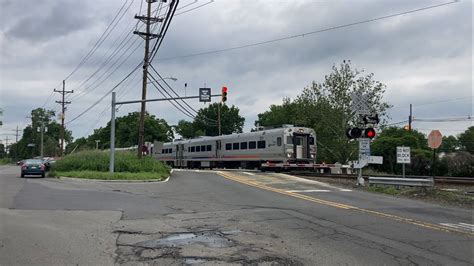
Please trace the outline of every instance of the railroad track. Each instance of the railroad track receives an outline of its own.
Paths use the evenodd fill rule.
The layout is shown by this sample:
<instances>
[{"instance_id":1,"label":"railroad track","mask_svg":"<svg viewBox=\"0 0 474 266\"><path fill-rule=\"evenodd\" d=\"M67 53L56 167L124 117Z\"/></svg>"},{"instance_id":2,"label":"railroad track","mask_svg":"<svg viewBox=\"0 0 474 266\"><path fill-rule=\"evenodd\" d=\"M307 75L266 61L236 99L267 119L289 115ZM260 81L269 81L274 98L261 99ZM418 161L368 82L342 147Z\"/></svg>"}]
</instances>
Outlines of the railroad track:
<instances>
[{"instance_id":1,"label":"railroad track","mask_svg":"<svg viewBox=\"0 0 474 266\"><path fill-rule=\"evenodd\" d=\"M474 185L474 177L456 177L436 176L434 179L436 184L449 184L470 185ZM307 171L295 171L290 173L293 175L297 175L301 176L314 177L339 178L344 179L357 179L357 175L351 174L323 174ZM405 176L408 178L431 178L428 176ZM396 177L400 178L402 176L388 175L376 175L382 177ZM368 179L369 176L363 175L364 179Z\"/></svg>"}]
</instances>

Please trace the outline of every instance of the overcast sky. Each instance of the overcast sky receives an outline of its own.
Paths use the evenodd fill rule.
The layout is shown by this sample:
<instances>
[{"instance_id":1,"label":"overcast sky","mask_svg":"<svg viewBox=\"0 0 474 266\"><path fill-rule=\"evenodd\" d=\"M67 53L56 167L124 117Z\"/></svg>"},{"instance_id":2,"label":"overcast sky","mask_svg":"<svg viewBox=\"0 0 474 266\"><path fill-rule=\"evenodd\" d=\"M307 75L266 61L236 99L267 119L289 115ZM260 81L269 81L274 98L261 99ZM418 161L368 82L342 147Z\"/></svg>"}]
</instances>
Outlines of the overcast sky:
<instances>
[{"instance_id":1,"label":"overcast sky","mask_svg":"<svg viewBox=\"0 0 474 266\"><path fill-rule=\"evenodd\" d=\"M387 85L385 100L395 107L390 111L391 122L406 120L412 102L415 118L439 118L466 117L473 114L472 63L473 4L470 0L406 15L263 45L200 56L163 60L167 58L227 48L299 34L444 3L450 1L398 1L326 0L322 1L232 0L181 0L180 6L153 64L163 77L176 77L177 81L167 81L181 94L185 93L184 84L187 83L186 95L196 95L199 87L210 86L215 94L223 84L229 88L228 104L237 106L246 119L245 131L252 127L257 116L271 105L281 103L283 97L295 98L312 81L323 82L325 74L330 73L332 65L351 59L353 67L374 73L376 79ZM51 94L81 61L94 45L122 6L128 10L99 48L66 82L66 89L74 91L66 115L66 122L75 117L105 94L143 59L143 40L134 35L128 40L129 32L135 24L134 15L139 12L141 0L81 0L46 0L24 1L0 0L0 106L4 111L0 139L4 140L18 126L23 129L30 121L26 117L33 108L44 106L49 109L59 110L59 94ZM75 138L91 134L93 128L105 125L110 118L110 95L79 119L68 124ZM440 123L415 122L414 127L425 132L439 128L444 135L458 134L471 125L473 121ZM116 91L120 100L132 100L141 98L141 72L137 71ZM149 112L174 124L181 119L190 119L167 102L147 104ZM120 106L118 117L139 109L139 105ZM132 48L120 50L111 60L106 61L120 43ZM152 86L148 91L148 99L162 96ZM197 109L205 105L191 100L190 105ZM87 80L97 69L101 69L93 77Z\"/></svg>"}]
</instances>

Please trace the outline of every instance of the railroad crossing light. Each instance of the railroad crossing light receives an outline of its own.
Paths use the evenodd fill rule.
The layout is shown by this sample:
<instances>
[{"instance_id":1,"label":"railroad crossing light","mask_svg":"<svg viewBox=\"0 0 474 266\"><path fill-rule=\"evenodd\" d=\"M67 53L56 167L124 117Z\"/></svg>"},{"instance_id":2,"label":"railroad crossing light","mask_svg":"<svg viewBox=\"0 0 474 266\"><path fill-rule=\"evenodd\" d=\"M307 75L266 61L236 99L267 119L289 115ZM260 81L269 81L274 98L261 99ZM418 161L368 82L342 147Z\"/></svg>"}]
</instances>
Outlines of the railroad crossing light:
<instances>
[{"instance_id":1,"label":"railroad crossing light","mask_svg":"<svg viewBox=\"0 0 474 266\"><path fill-rule=\"evenodd\" d=\"M348 130L347 128L346 134L349 139L356 139L361 137L362 135L362 130L359 128L349 128Z\"/></svg>"},{"instance_id":2,"label":"railroad crossing light","mask_svg":"<svg viewBox=\"0 0 474 266\"><path fill-rule=\"evenodd\" d=\"M227 87L223 86L222 88L221 95L222 95L221 98L222 96L221 100L222 102L226 102L227 100L227 89L228 91Z\"/></svg>"},{"instance_id":3,"label":"railroad crossing light","mask_svg":"<svg viewBox=\"0 0 474 266\"><path fill-rule=\"evenodd\" d=\"M371 139L375 137L376 133L374 128L368 128L364 130L364 137L369 138Z\"/></svg>"}]
</instances>

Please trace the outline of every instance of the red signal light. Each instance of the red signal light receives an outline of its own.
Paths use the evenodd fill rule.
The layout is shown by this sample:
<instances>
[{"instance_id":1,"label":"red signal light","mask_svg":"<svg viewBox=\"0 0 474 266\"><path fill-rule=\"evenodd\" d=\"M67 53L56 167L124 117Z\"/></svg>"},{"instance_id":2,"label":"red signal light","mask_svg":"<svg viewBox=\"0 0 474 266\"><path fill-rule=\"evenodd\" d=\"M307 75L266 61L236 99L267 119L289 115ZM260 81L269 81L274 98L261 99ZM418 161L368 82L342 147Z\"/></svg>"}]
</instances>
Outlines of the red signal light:
<instances>
[{"instance_id":1,"label":"red signal light","mask_svg":"<svg viewBox=\"0 0 474 266\"><path fill-rule=\"evenodd\" d=\"M365 133L365 137L370 138L374 138L376 134L375 129L373 128L367 128L364 133Z\"/></svg>"},{"instance_id":2,"label":"red signal light","mask_svg":"<svg viewBox=\"0 0 474 266\"><path fill-rule=\"evenodd\" d=\"M226 102L227 98L227 90L228 90L226 86L223 86L221 90L221 96L222 94L221 98L222 96L221 100L222 102Z\"/></svg>"}]
</instances>

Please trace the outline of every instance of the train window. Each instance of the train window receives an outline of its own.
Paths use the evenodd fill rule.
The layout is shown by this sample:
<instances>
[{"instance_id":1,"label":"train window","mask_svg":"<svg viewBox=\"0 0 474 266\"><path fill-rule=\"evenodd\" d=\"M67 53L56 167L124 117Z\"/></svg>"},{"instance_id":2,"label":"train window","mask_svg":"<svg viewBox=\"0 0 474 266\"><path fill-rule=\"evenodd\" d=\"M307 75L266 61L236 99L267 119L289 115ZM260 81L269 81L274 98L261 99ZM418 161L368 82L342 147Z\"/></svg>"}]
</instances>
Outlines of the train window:
<instances>
[{"instance_id":1,"label":"train window","mask_svg":"<svg viewBox=\"0 0 474 266\"><path fill-rule=\"evenodd\" d=\"M279 137L277 139L277 146L281 146L282 144L282 139L283 138Z\"/></svg>"},{"instance_id":2,"label":"train window","mask_svg":"<svg viewBox=\"0 0 474 266\"><path fill-rule=\"evenodd\" d=\"M249 149L256 149L256 141L250 141L248 147L249 145Z\"/></svg>"},{"instance_id":3,"label":"train window","mask_svg":"<svg viewBox=\"0 0 474 266\"><path fill-rule=\"evenodd\" d=\"M287 136L287 144L293 144L293 137L291 136Z\"/></svg>"},{"instance_id":4,"label":"train window","mask_svg":"<svg viewBox=\"0 0 474 266\"><path fill-rule=\"evenodd\" d=\"M206 146L204 145L201 146L201 151L204 152L206 151Z\"/></svg>"},{"instance_id":5,"label":"train window","mask_svg":"<svg viewBox=\"0 0 474 266\"><path fill-rule=\"evenodd\" d=\"M195 146L191 147L191 152L195 152L195 147L193 147Z\"/></svg>"},{"instance_id":6,"label":"train window","mask_svg":"<svg viewBox=\"0 0 474 266\"><path fill-rule=\"evenodd\" d=\"M247 142L241 142L240 145L240 149L245 150L247 149Z\"/></svg>"},{"instance_id":7,"label":"train window","mask_svg":"<svg viewBox=\"0 0 474 266\"><path fill-rule=\"evenodd\" d=\"M207 151L212 151L212 145L207 145Z\"/></svg>"},{"instance_id":8,"label":"train window","mask_svg":"<svg viewBox=\"0 0 474 266\"><path fill-rule=\"evenodd\" d=\"M232 150L232 144L231 143L227 143L226 146L226 150Z\"/></svg>"},{"instance_id":9,"label":"train window","mask_svg":"<svg viewBox=\"0 0 474 266\"><path fill-rule=\"evenodd\" d=\"M309 145L314 145L315 144L315 140L314 137L309 137Z\"/></svg>"},{"instance_id":10,"label":"train window","mask_svg":"<svg viewBox=\"0 0 474 266\"><path fill-rule=\"evenodd\" d=\"M239 150L239 143L233 143L233 150Z\"/></svg>"},{"instance_id":11,"label":"train window","mask_svg":"<svg viewBox=\"0 0 474 266\"><path fill-rule=\"evenodd\" d=\"M165 149L162 149L162 154L164 154L165 153Z\"/></svg>"},{"instance_id":12,"label":"train window","mask_svg":"<svg viewBox=\"0 0 474 266\"><path fill-rule=\"evenodd\" d=\"M266 141L262 140L263 141L258 141L257 144L258 149L264 149L266 146Z\"/></svg>"},{"instance_id":13,"label":"train window","mask_svg":"<svg viewBox=\"0 0 474 266\"><path fill-rule=\"evenodd\" d=\"M196 146L196 152L200 152L201 150L201 146Z\"/></svg>"},{"instance_id":14,"label":"train window","mask_svg":"<svg viewBox=\"0 0 474 266\"><path fill-rule=\"evenodd\" d=\"M188 152L191 152L191 147L188 147Z\"/></svg>"},{"instance_id":15,"label":"train window","mask_svg":"<svg viewBox=\"0 0 474 266\"><path fill-rule=\"evenodd\" d=\"M168 153L172 153L172 149L170 148Z\"/></svg>"}]
</instances>

